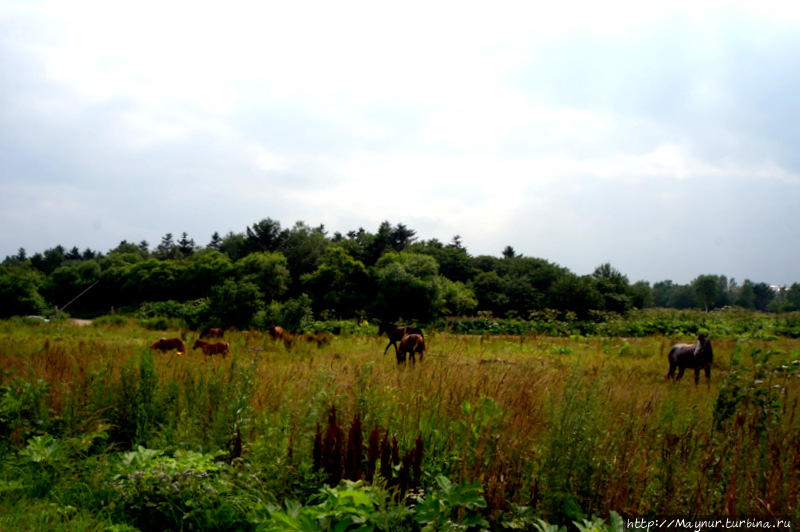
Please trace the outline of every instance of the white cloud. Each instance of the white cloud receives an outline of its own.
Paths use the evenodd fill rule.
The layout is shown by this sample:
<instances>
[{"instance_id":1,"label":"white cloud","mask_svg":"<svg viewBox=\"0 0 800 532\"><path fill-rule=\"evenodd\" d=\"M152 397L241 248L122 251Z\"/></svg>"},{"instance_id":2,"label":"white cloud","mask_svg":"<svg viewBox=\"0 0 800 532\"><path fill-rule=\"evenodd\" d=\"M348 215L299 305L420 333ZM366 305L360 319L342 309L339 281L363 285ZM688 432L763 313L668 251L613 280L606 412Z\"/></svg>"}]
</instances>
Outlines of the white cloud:
<instances>
[{"instance_id":1,"label":"white cloud","mask_svg":"<svg viewBox=\"0 0 800 532\"><path fill-rule=\"evenodd\" d=\"M214 229L226 233L270 215L289 225L296 219L333 226L352 223L371 228L388 218L443 240L459 232L481 252L499 252L512 235L535 234L543 251L582 244L593 253L613 244L616 224L570 208L586 194L602 195L604 187L658 196L712 180L735 181L742 187L779 183L785 196L797 195L800 167L794 144L798 131L790 96L799 79L788 70L800 48L796 34L800 10L795 4L728 2L505 3L494 6L469 2L378 4L373 2L307 3L237 2L222 4L187 2L117 4L80 2L5 3L0 9L0 70L0 128L0 181L116 183L164 193L180 204L226 206ZM619 197L598 198L593 208L625 212ZM42 187L42 197L63 197L68 206L76 190ZM207 232L211 223L195 213L182 219ZM649 246L649 233L637 233L630 246ZM7 198L18 204L30 195L9 188ZM136 231L135 214L121 212L115 214ZM162 212L150 205L145 216L156 219ZM6 221L23 227L24 212ZM23 82L16 74L19 64L26 68ZM541 226L530 221L531 212L542 218ZM585 237L587 224L600 232ZM19 243L3 244L14 253ZM172 233L193 227L169 227Z\"/></svg>"}]
</instances>

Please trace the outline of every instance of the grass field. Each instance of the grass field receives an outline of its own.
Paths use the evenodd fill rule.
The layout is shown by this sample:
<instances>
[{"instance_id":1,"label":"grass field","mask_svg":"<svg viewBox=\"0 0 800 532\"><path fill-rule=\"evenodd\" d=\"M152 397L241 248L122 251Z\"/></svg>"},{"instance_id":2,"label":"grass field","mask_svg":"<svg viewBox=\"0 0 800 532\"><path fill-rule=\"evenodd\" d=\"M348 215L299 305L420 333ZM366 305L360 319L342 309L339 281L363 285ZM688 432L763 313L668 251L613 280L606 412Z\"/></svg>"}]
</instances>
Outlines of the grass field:
<instances>
[{"instance_id":1,"label":"grass field","mask_svg":"<svg viewBox=\"0 0 800 532\"><path fill-rule=\"evenodd\" d=\"M183 335L190 347L195 332L149 331L130 324L77 327L66 323L34 324L4 322L0 324L0 359L3 371L0 393L0 529L82 530L221 529L364 529L546 528L544 522L590 528L613 515L781 515L800 520L800 416L796 415L800 386L800 339L754 340L712 336L715 360L711 381L695 386L691 369L680 383L665 383L666 355L673 342L693 342L691 337L602 338L598 337L484 336L426 333L428 349L423 362L398 368L391 351L382 356L386 341L376 336L339 336L323 347L300 341L290 350L259 332L230 332L231 356L206 358L199 350L180 355L149 352L148 346L161 336ZM383 439L395 456L382 463ZM369 474L370 464L384 473ZM421 461L412 475L415 455Z\"/></svg>"}]
</instances>

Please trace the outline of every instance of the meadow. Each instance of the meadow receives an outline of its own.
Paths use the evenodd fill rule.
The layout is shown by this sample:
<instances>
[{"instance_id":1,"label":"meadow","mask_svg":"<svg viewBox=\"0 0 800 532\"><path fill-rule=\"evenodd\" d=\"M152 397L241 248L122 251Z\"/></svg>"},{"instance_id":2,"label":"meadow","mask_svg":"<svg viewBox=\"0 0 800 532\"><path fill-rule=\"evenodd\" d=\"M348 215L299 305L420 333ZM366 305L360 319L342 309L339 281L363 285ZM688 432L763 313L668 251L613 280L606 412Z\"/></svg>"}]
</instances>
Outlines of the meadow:
<instances>
[{"instance_id":1,"label":"meadow","mask_svg":"<svg viewBox=\"0 0 800 532\"><path fill-rule=\"evenodd\" d=\"M667 352L673 343L694 341L691 335L602 336L476 335L426 331L428 349L422 362L399 367L372 325L363 324L321 346L300 340L290 349L259 331L226 332L232 355L207 357L197 350L182 354L153 352L147 347L160 336L183 335L189 346L198 335L190 330L153 331L121 318L81 327L65 322L0 321L0 530L333 530L580 529L620 529L620 516L676 515L783 516L800 521L800 415L796 414L800 392L800 338L712 335L715 359L710 383L694 384L691 369L680 383L665 382Z\"/></svg>"}]
</instances>

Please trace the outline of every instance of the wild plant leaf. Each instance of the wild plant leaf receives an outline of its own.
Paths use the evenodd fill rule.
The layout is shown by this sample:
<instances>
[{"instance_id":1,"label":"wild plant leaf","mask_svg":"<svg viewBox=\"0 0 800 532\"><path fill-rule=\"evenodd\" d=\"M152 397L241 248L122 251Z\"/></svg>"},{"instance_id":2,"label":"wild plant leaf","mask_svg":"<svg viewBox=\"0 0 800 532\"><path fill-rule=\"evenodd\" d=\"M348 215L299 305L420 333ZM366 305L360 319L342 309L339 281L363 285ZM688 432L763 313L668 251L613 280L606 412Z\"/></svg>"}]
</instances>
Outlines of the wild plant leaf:
<instances>
[{"instance_id":1,"label":"wild plant leaf","mask_svg":"<svg viewBox=\"0 0 800 532\"><path fill-rule=\"evenodd\" d=\"M20 452L20 455L26 457L31 461L37 463L53 461L64 458L65 456L62 443L48 434L37 436L30 439L25 449Z\"/></svg>"}]
</instances>

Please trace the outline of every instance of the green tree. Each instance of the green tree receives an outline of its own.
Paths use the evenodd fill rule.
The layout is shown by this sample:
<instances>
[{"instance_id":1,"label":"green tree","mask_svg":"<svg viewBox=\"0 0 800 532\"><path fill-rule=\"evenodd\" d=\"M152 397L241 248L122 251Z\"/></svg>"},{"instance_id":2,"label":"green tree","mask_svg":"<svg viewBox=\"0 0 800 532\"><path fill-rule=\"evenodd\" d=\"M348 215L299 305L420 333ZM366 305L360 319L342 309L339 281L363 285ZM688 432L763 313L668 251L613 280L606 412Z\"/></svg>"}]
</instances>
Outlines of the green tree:
<instances>
[{"instance_id":1,"label":"green tree","mask_svg":"<svg viewBox=\"0 0 800 532\"><path fill-rule=\"evenodd\" d=\"M314 310L318 313L324 310L331 310L341 317L353 317L357 311L365 309L374 291L370 277L366 268L362 262L355 259L341 246L337 244L329 247L319 261L319 265L314 272L303 275L301 279L302 289L312 297Z\"/></svg>"},{"instance_id":2,"label":"green tree","mask_svg":"<svg viewBox=\"0 0 800 532\"><path fill-rule=\"evenodd\" d=\"M520 257L516 252L512 246L508 245L503 249L502 254L503 257L509 259Z\"/></svg>"},{"instance_id":3,"label":"green tree","mask_svg":"<svg viewBox=\"0 0 800 532\"><path fill-rule=\"evenodd\" d=\"M109 256L134 255L138 261L147 258L148 256L146 244L144 250L141 245L137 246L136 244L130 243L123 239L117 246L109 251Z\"/></svg>"},{"instance_id":4,"label":"green tree","mask_svg":"<svg viewBox=\"0 0 800 532\"><path fill-rule=\"evenodd\" d=\"M489 311L493 314L499 316L504 315L509 307L508 289L506 280L500 276L497 272L492 270L481 272L472 280L471 286L478 303L477 308L480 310Z\"/></svg>"},{"instance_id":5,"label":"green tree","mask_svg":"<svg viewBox=\"0 0 800 532\"><path fill-rule=\"evenodd\" d=\"M280 250L286 257L292 281L291 292L295 294L299 293L300 278L304 275L315 271L330 242L326 237L325 226L311 227L299 220L286 234Z\"/></svg>"},{"instance_id":6,"label":"green tree","mask_svg":"<svg viewBox=\"0 0 800 532\"><path fill-rule=\"evenodd\" d=\"M45 250L43 254L39 253L34 254L30 259L31 265L47 275L51 274L52 272L66 260L65 255L65 250L63 246L59 245L52 248Z\"/></svg>"},{"instance_id":7,"label":"green tree","mask_svg":"<svg viewBox=\"0 0 800 532\"><path fill-rule=\"evenodd\" d=\"M178 247L174 242L172 233L166 233L157 247L153 255L158 259L163 260L167 260L180 258L180 251Z\"/></svg>"},{"instance_id":8,"label":"green tree","mask_svg":"<svg viewBox=\"0 0 800 532\"><path fill-rule=\"evenodd\" d=\"M215 231L212 236L210 241L207 247L211 249L219 251L221 247L223 241L219 233Z\"/></svg>"},{"instance_id":9,"label":"green tree","mask_svg":"<svg viewBox=\"0 0 800 532\"><path fill-rule=\"evenodd\" d=\"M718 296L718 285L716 276L710 275L699 275L692 283L692 287L695 293L695 298L704 308L707 311L713 307L714 303Z\"/></svg>"},{"instance_id":10,"label":"green tree","mask_svg":"<svg viewBox=\"0 0 800 532\"><path fill-rule=\"evenodd\" d=\"M238 278L245 282L250 282L257 286L263 296L267 301L280 298L287 292L290 275L286 258L279 252L255 252L244 257L235 263L235 268Z\"/></svg>"},{"instance_id":11,"label":"green tree","mask_svg":"<svg viewBox=\"0 0 800 532\"><path fill-rule=\"evenodd\" d=\"M196 247L194 240L189 238L187 233L183 231L181 238L177 244L178 251L181 257L187 257L191 256L194 252Z\"/></svg>"},{"instance_id":12,"label":"green tree","mask_svg":"<svg viewBox=\"0 0 800 532\"><path fill-rule=\"evenodd\" d=\"M39 291L44 281L44 276L38 271L27 265L18 265L16 266L0 266L0 318L5 318L16 315L38 314L44 311L47 305Z\"/></svg>"},{"instance_id":13,"label":"green tree","mask_svg":"<svg viewBox=\"0 0 800 532\"><path fill-rule=\"evenodd\" d=\"M785 310L790 311L796 311L800 310L800 283L794 283L786 290L785 299L786 297L787 307Z\"/></svg>"},{"instance_id":14,"label":"green tree","mask_svg":"<svg viewBox=\"0 0 800 532\"><path fill-rule=\"evenodd\" d=\"M755 309L755 293L752 282L748 279L747 278L737 290L734 301L735 305L748 309Z\"/></svg>"},{"instance_id":15,"label":"green tree","mask_svg":"<svg viewBox=\"0 0 800 532\"><path fill-rule=\"evenodd\" d=\"M437 304L437 309L439 313L445 315L458 316L467 315L473 312L477 306L478 302L472 289L467 286L463 283L458 281L452 281L443 276L439 276L438 281L440 286L439 291L441 302Z\"/></svg>"},{"instance_id":16,"label":"green tree","mask_svg":"<svg viewBox=\"0 0 800 532\"><path fill-rule=\"evenodd\" d=\"M187 289L183 297L195 299L209 296L211 287L220 284L231 275L234 269L234 265L228 256L214 249L206 248L195 252L187 261L182 270L183 277L181 283Z\"/></svg>"},{"instance_id":17,"label":"green tree","mask_svg":"<svg viewBox=\"0 0 800 532\"><path fill-rule=\"evenodd\" d=\"M229 232L222 240L219 246L219 250L227 255L232 261L236 261L245 256L249 252L246 237L241 233L237 233Z\"/></svg>"},{"instance_id":18,"label":"green tree","mask_svg":"<svg viewBox=\"0 0 800 532\"><path fill-rule=\"evenodd\" d=\"M630 293L631 301L634 307L640 309L654 306L654 295L649 282L642 280L631 285L629 293Z\"/></svg>"},{"instance_id":19,"label":"green tree","mask_svg":"<svg viewBox=\"0 0 800 532\"><path fill-rule=\"evenodd\" d=\"M152 258L133 264L123 272L123 292L126 296L127 301L138 304L144 301L159 301L173 299L183 299L182 288L178 282L185 277L181 271L184 267L173 260L159 260Z\"/></svg>"},{"instance_id":20,"label":"green tree","mask_svg":"<svg viewBox=\"0 0 800 532\"><path fill-rule=\"evenodd\" d=\"M71 261L60 266L49 276L44 285L42 292L46 299L57 305L61 308L101 278L101 268L96 260L88 260L79 262ZM102 297L101 291L88 292L72 303L69 308L69 312L74 313L86 312L96 309Z\"/></svg>"},{"instance_id":21,"label":"green tree","mask_svg":"<svg viewBox=\"0 0 800 532\"><path fill-rule=\"evenodd\" d=\"M667 306L673 308L682 309L693 308L699 305L698 304L695 296L695 292L691 285L675 285L671 291Z\"/></svg>"},{"instance_id":22,"label":"green tree","mask_svg":"<svg viewBox=\"0 0 800 532\"><path fill-rule=\"evenodd\" d=\"M755 306L756 310L764 311L764 312L768 310L770 302L775 298L775 291L766 283L761 282L753 285L753 290L755 298Z\"/></svg>"},{"instance_id":23,"label":"green tree","mask_svg":"<svg viewBox=\"0 0 800 532\"><path fill-rule=\"evenodd\" d=\"M673 281L669 280L666 280L654 283L652 290L653 302L656 307L668 307L671 296L675 288Z\"/></svg>"},{"instance_id":24,"label":"green tree","mask_svg":"<svg viewBox=\"0 0 800 532\"><path fill-rule=\"evenodd\" d=\"M453 281L458 281L464 283L468 282L475 275L475 269L472 263L472 259L468 254L466 250L461 244L460 237L455 236L451 244L445 245L436 239L432 239L424 242L416 243L410 246L409 250L418 253L423 253L431 256L436 260L439 265L439 270L442 275Z\"/></svg>"},{"instance_id":25,"label":"green tree","mask_svg":"<svg viewBox=\"0 0 800 532\"><path fill-rule=\"evenodd\" d=\"M272 252L280 250L288 235L287 231L282 230L279 222L270 218L266 218L246 228L246 234L245 243L246 247L249 252Z\"/></svg>"},{"instance_id":26,"label":"green tree","mask_svg":"<svg viewBox=\"0 0 800 532\"><path fill-rule=\"evenodd\" d=\"M633 305L629 291L629 282L626 276L611 266L609 262L596 267L592 275L596 290L602 295L604 302L603 306L606 310L614 312L623 313L631 309Z\"/></svg>"},{"instance_id":27,"label":"green tree","mask_svg":"<svg viewBox=\"0 0 800 532\"><path fill-rule=\"evenodd\" d=\"M586 319L590 317L593 310L600 310L604 308L604 296L597 291L594 278L590 276L578 276L570 272L562 275L551 284L548 293L551 308L565 312L569 311L575 313L579 319Z\"/></svg>"},{"instance_id":28,"label":"green tree","mask_svg":"<svg viewBox=\"0 0 800 532\"><path fill-rule=\"evenodd\" d=\"M440 299L438 276L438 265L432 257L425 255L403 251L385 253L375 265L375 273L377 293L374 308L377 315L387 319L395 319L399 318L429 320L437 314L437 304Z\"/></svg>"},{"instance_id":29,"label":"green tree","mask_svg":"<svg viewBox=\"0 0 800 532\"><path fill-rule=\"evenodd\" d=\"M211 288L209 299L204 318L204 323L218 323L225 326L233 326L244 329L249 327L255 313L263 307L263 298L258 288L254 283L246 281L237 281L229 279Z\"/></svg>"}]
</instances>

